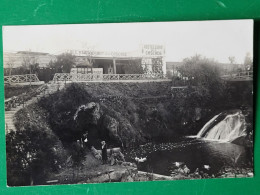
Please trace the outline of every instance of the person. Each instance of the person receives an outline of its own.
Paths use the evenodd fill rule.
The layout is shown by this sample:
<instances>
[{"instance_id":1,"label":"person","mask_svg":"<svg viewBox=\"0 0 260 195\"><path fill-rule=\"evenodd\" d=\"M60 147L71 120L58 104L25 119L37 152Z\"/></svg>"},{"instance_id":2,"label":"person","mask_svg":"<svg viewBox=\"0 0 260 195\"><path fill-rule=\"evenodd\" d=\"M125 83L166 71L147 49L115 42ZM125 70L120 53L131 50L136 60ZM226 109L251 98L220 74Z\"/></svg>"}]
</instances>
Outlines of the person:
<instances>
[{"instance_id":1,"label":"person","mask_svg":"<svg viewBox=\"0 0 260 195\"><path fill-rule=\"evenodd\" d=\"M88 142L87 135L88 137L88 132L84 133L81 139L81 141L83 145L84 149L85 148L88 146Z\"/></svg>"},{"instance_id":2,"label":"person","mask_svg":"<svg viewBox=\"0 0 260 195\"><path fill-rule=\"evenodd\" d=\"M103 141L101 142L102 148L102 158L103 164L106 164L107 162L107 146L105 141Z\"/></svg>"}]
</instances>

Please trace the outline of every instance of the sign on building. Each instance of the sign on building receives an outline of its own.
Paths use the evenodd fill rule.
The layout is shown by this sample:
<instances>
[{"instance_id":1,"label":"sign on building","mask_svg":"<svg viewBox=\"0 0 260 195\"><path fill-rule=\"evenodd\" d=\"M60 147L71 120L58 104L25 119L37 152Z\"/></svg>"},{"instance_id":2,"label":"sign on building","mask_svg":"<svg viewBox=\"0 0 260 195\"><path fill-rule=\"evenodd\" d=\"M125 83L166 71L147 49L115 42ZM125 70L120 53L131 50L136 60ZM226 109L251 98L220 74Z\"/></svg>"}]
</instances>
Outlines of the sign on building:
<instances>
[{"instance_id":1,"label":"sign on building","mask_svg":"<svg viewBox=\"0 0 260 195\"><path fill-rule=\"evenodd\" d=\"M88 68L72 68L70 72L70 74L88 74L88 71L85 70ZM103 74L103 68L92 68L92 73L95 74ZM88 69L90 69L89 67Z\"/></svg>"},{"instance_id":2,"label":"sign on building","mask_svg":"<svg viewBox=\"0 0 260 195\"><path fill-rule=\"evenodd\" d=\"M147 44L146 45L142 45L141 49L142 61L142 65L146 73L161 73L166 72L165 70L166 68L164 59L165 53L165 48L163 45Z\"/></svg>"},{"instance_id":3,"label":"sign on building","mask_svg":"<svg viewBox=\"0 0 260 195\"><path fill-rule=\"evenodd\" d=\"M161 56L161 57L165 56L165 47L162 45L146 44L147 45L142 45L142 55L148 57L157 57Z\"/></svg>"}]
</instances>

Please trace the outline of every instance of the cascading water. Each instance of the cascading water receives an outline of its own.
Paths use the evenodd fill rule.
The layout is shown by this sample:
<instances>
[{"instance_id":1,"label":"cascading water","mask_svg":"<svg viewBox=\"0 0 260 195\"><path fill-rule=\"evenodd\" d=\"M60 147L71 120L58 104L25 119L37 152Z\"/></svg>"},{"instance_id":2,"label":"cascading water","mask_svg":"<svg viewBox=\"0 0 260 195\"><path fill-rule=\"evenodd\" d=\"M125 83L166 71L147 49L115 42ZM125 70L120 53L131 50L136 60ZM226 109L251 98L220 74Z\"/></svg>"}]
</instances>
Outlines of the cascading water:
<instances>
[{"instance_id":1,"label":"cascading water","mask_svg":"<svg viewBox=\"0 0 260 195\"><path fill-rule=\"evenodd\" d=\"M246 124L245 117L242 113L241 110L234 110L234 111L227 113L229 112L224 112L219 114L215 116L208 122L207 122L197 135L198 138L202 138L210 140L214 140L230 142L240 137L246 136Z\"/></svg>"}]
</instances>

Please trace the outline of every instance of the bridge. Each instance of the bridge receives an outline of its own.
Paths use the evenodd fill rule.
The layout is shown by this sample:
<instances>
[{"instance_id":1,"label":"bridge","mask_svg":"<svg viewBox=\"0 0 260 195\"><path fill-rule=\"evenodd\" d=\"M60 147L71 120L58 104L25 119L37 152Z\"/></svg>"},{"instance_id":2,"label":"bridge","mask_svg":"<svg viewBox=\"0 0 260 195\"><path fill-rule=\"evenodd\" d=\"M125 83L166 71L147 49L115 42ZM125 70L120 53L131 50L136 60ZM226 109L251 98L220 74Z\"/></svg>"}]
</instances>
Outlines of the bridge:
<instances>
[{"instance_id":1,"label":"bridge","mask_svg":"<svg viewBox=\"0 0 260 195\"><path fill-rule=\"evenodd\" d=\"M230 74L225 75L221 76L222 79L228 81L253 81L253 71L244 71L242 72L241 72Z\"/></svg>"},{"instance_id":2,"label":"bridge","mask_svg":"<svg viewBox=\"0 0 260 195\"><path fill-rule=\"evenodd\" d=\"M54 77L53 78L53 82L85 82L89 81L98 82L110 82L121 81L119 82L126 81L140 81L170 81L170 79L167 79L166 75L158 73L150 74L81 74L59 73L55 73ZM27 85L40 85L44 84L44 82L39 80L36 74L27 74L23 75L16 75L4 76L4 84ZM228 81L252 81L253 79L253 71L245 71L243 72L233 73L221 76L222 79ZM185 77L184 77L180 79L183 81L186 82Z\"/></svg>"},{"instance_id":3,"label":"bridge","mask_svg":"<svg viewBox=\"0 0 260 195\"><path fill-rule=\"evenodd\" d=\"M23 75L16 75L4 76L4 84L9 84L26 85L39 85L44 84L44 82L39 80L36 74L25 74Z\"/></svg>"}]
</instances>

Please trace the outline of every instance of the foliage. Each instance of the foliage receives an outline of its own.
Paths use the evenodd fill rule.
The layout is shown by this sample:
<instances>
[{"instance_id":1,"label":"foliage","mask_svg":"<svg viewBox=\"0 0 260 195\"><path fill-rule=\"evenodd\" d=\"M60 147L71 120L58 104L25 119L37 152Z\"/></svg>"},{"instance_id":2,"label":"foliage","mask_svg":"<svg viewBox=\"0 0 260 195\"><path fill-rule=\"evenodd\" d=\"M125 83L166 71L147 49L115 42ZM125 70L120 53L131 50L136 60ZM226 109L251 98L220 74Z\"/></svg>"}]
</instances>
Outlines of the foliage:
<instances>
[{"instance_id":1,"label":"foliage","mask_svg":"<svg viewBox=\"0 0 260 195\"><path fill-rule=\"evenodd\" d=\"M54 172L58 170L60 165L63 163L65 158L66 158L66 154L59 140L55 134L50 130L45 120L45 115L39 108L33 105L28 108L21 110L15 115L17 119L15 123L17 129L16 131L12 131L6 135L7 164L8 181L8 185L13 186L39 184L44 184L49 174Z\"/></svg>"},{"instance_id":2,"label":"foliage","mask_svg":"<svg viewBox=\"0 0 260 195\"><path fill-rule=\"evenodd\" d=\"M133 61L129 61L129 65L125 66L124 65L125 73L126 74L144 74L144 70L141 64L141 61L140 60L137 60Z\"/></svg>"},{"instance_id":3,"label":"foliage","mask_svg":"<svg viewBox=\"0 0 260 195\"><path fill-rule=\"evenodd\" d=\"M7 66L7 68L5 68L4 73L5 76L13 75L28 74L34 74L38 72L39 71L39 67L38 58L33 56L30 56L30 54L26 54L22 59L22 66L14 68L15 60L11 58L9 58L6 64Z\"/></svg>"},{"instance_id":4,"label":"foliage","mask_svg":"<svg viewBox=\"0 0 260 195\"><path fill-rule=\"evenodd\" d=\"M244 65L247 70L252 70L253 68L253 60L250 54L251 53L247 53L244 59Z\"/></svg>"},{"instance_id":5,"label":"foliage","mask_svg":"<svg viewBox=\"0 0 260 195\"><path fill-rule=\"evenodd\" d=\"M32 73L33 73L37 72L39 68L39 65L37 57L31 56L29 54L27 55L26 55L23 57L22 66L21 68L25 70L29 70L30 75Z\"/></svg>"},{"instance_id":6,"label":"foliage","mask_svg":"<svg viewBox=\"0 0 260 195\"><path fill-rule=\"evenodd\" d=\"M229 56L228 59L231 65L235 64L236 60L234 56Z\"/></svg>"},{"instance_id":7,"label":"foliage","mask_svg":"<svg viewBox=\"0 0 260 195\"><path fill-rule=\"evenodd\" d=\"M75 64L75 56L69 53L63 53L57 56L57 60L55 62L51 61L50 61L49 65L51 68L55 68L56 71L54 72L61 72L61 71L65 73L69 73L71 69Z\"/></svg>"},{"instance_id":8,"label":"foliage","mask_svg":"<svg viewBox=\"0 0 260 195\"><path fill-rule=\"evenodd\" d=\"M168 134L173 126L169 124L171 120L171 114L167 112L167 106L168 102L161 103L154 97L166 95L170 97L170 83L102 83L102 85L98 83L79 84L74 83L67 86L66 89L56 93L49 97L40 101L40 105L50 113L50 125L55 132L64 143L70 143L74 142L80 138L84 132L89 131L88 138L90 144L100 143L99 139L106 140L110 145L119 146L122 142L125 147L131 142L143 142L145 138L141 135L144 131L148 138L158 136L162 137ZM99 113L101 118L97 121L90 109L78 112L77 120L74 120L74 115L79 107L95 101L100 107ZM150 98L156 103L146 103L146 97ZM156 109L152 111L151 107L155 105Z\"/></svg>"},{"instance_id":9,"label":"foliage","mask_svg":"<svg viewBox=\"0 0 260 195\"><path fill-rule=\"evenodd\" d=\"M8 176L8 185L12 186L21 185L30 185L32 182L37 183L42 182L48 171L53 168L54 162L54 155L52 150L50 146L54 145L55 141L50 137L45 138L47 133L43 132L39 132L31 130L27 130L25 131L14 131L10 132L7 136L7 154Z\"/></svg>"},{"instance_id":10,"label":"foliage","mask_svg":"<svg viewBox=\"0 0 260 195\"><path fill-rule=\"evenodd\" d=\"M187 84L195 87L188 89L190 90L189 95L192 94L193 101L191 102L192 104L196 102L197 105L204 106L200 104L211 105L215 103L219 103L219 100L223 98L223 94L225 87L225 83L221 81L220 74L219 65L214 61L197 55L192 57L184 59L183 64L178 69L182 76L187 78Z\"/></svg>"},{"instance_id":11,"label":"foliage","mask_svg":"<svg viewBox=\"0 0 260 195\"><path fill-rule=\"evenodd\" d=\"M231 94L229 91L229 85L221 79L220 74L220 70L217 62L213 60L209 59L197 55L192 57L184 59L182 66L178 67L178 71L182 77L177 81L175 77L174 85L182 84L179 86L187 86L181 90L173 92L173 97L171 101L171 105L168 109L174 114L172 120L175 121L175 128L180 132L191 134L196 132L212 117L217 113L222 111L230 106L229 104L232 100Z\"/></svg>"},{"instance_id":12,"label":"foliage","mask_svg":"<svg viewBox=\"0 0 260 195\"><path fill-rule=\"evenodd\" d=\"M51 127L63 142L70 145L81 137L84 132L89 131L88 138L90 144L99 143L99 139L106 140L108 144L116 146L120 145L128 146L135 142L135 144L142 143L146 140L167 140L178 137L181 134L196 134L202 126L216 114L231 106L237 108L239 96L235 99L229 93L229 88L220 80L219 76L213 75L215 66L210 64L210 68L205 64L200 65L198 61L197 69L192 72L188 72L190 77L195 77L193 73L202 77L194 79L192 83L185 89L177 92L171 91L171 82L135 83L96 83L80 84L78 83L68 84L65 89L54 94L47 98L40 101L40 106L47 110L50 116L49 121ZM98 122L94 120L93 115L90 108L79 113L79 120L74 120L74 116L78 108L83 105L87 104L93 102L100 106ZM232 99L234 101L231 105Z\"/></svg>"},{"instance_id":13,"label":"foliage","mask_svg":"<svg viewBox=\"0 0 260 195\"><path fill-rule=\"evenodd\" d=\"M71 152L72 156L73 164L74 167L78 167L81 166L81 162L85 159L84 149L83 148L80 144L81 143L74 142L73 144L72 142L71 148Z\"/></svg>"},{"instance_id":14,"label":"foliage","mask_svg":"<svg viewBox=\"0 0 260 195\"><path fill-rule=\"evenodd\" d=\"M30 94L38 88L40 87L38 86L19 86L21 85L17 86L11 86L5 85L4 89L5 97L6 99L11 97L20 95L24 93L29 94Z\"/></svg>"},{"instance_id":15,"label":"foliage","mask_svg":"<svg viewBox=\"0 0 260 195\"><path fill-rule=\"evenodd\" d=\"M12 74L12 70L14 66L14 62L15 62L14 58L9 57L7 60L6 64L8 68L7 67L8 73L8 75L11 75Z\"/></svg>"},{"instance_id":16,"label":"foliage","mask_svg":"<svg viewBox=\"0 0 260 195\"><path fill-rule=\"evenodd\" d=\"M49 97L41 99L39 105L46 110L49 114L48 120L50 125L53 130L61 140L65 142L69 142L76 141L82 135L83 131L77 124L73 117L76 111L79 106L88 102L89 96L86 90L82 90L83 86L75 84L71 84L66 90L59 91Z\"/></svg>"}]
</instances>

